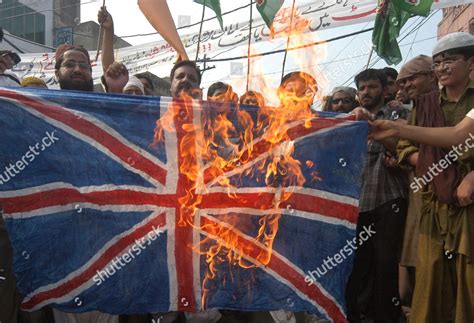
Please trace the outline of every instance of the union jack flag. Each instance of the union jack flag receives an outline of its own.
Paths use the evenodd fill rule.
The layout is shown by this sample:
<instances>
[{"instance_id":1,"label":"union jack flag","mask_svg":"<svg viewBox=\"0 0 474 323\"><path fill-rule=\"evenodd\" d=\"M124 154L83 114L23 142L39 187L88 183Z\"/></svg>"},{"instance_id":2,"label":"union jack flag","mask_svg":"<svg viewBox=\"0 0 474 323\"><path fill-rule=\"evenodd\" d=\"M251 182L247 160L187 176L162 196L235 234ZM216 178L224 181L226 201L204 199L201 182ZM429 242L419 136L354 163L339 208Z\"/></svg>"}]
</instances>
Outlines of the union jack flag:
<instances>
[{"instance_id":1,"label":"union jack flag","mask_svg":"<svg viewBox=\"0 0 474 323\"><path fill-rule=\"evenodd\" d=\"M191 190L179 167L184 161L181 152L184 135L183 124L200 124L200 107L207 102L194 101L192 112L174 119L174 131L166 132L164 141L151 146L157 121L176 101L162 97L139 97L31 89L27 90L0 89L0 126L2 130L0 165L0 204L14 250L14 266L18 288L24 297L22 309L29 311L48 305L67 312L101 311L114 314L202 310L203 282L207 267L205 255L196 250L203 238L220 240L209 227L227 227L244 248L242 258L256 266L247 269L231 265L223 266L208 293L207 308L234 309L253 311L284 309L291 311L309 311L336 322L345 321L344 287L352 265L352 255L309 285L307 275L322 265L324 259L337 253L355 236L361 175L366 151L367 123L353 121L349 116L322 113L308 124L298 121L290 123L288 134L295 147L293 157L301 162L301 170L306 179L304 186L291 187L293 194L280 204L282 214L268 265L258 264L256 254L265 247L254 240L259 218L272 210L276 190L250 177L242 179L237 169L254 167L257 161L273 155L262 140L255 139L255 149L247 162L226 171L225 175L237 185L230 194L204 165L204 190L193 194L202 194L193 225L180 225L177 216L180 206L178 199Z\"/></svg>"}]
</instances>

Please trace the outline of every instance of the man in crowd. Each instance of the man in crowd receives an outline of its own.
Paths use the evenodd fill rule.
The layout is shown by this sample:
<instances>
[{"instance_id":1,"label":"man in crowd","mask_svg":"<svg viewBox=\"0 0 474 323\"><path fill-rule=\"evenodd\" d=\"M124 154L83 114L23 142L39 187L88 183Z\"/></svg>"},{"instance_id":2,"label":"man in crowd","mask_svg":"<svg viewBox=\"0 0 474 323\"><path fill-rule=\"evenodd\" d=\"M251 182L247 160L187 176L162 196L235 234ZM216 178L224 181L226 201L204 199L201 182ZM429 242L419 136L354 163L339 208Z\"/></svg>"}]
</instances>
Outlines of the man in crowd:
<instances>
[{"instance_id":1,"label":"man in crowd","mask_svg":"<svg viewBox=\"0 0 474 323\"><path fill-rule=\"evenodd\" d=\"M224 116L236 126L238 122L236 119L237 115L236 114L238 110L238 96L233 90L232 86L222 82L215 82L208 88L207 95L207 100L210 106L209 117L213 122L218 115Z\"/></svg>"},{"instance_id":2,"label":"man in crowd","mask_svg":"<svg viewBox=\"0 0 474 323\"><path fill-rule=\"evenodd\" d=\"M155 92L155 87L153 81L149 76L147 72L143 72L145 73L140 73L133 75L141 81L144 87L145 95L148 96L152 96L157 94L153 93Z\"/></svg>"},{"instance_id":3,"label":"man in crowd","mask_svg":"<svg viewBox=\"0 0 474 323\"><path fill-rule=\"evenodd\" d=\"M424 55L419 55L414 58L403 65L397 79L397 84L400 84L405 90L411 100L416 100L420 95L425 94L437 89L437 80L431 67L432 63L431 57Z\"/></svg>"},{"instance_id":4,"label":"man in crowd","mask_svg":"<svg viewBox=\"0 0 474 323\"><path fill-rule=\"evenodd\" d=\"M222 82L214 82L208 89L207 96L207 100L209 101L222 102L229 102L238 103L239 99L238 96L233 90L232 86Z\"/></svg>"},{"instance_id":5,"label":"man in crowd","mask_svg":"<svg viewBox=\"0 0 474 323\"><path fill-rule=\"evenodd\" d=\"M170 74L170 78L171 82L170 87L171 96L175 98L179 98L186 94L191 97L198 99L202 99L202 92L199 87L201 82L201 74L199 69L195 63L191 61L187 60L183 60L176 63L173 67Z\"/></svg>"},{"instance_id":6,"label":"man in crowd","mask_svg":"<svg viewBox=\"0 0 474 323\"><path fill-rule=\"evenodd\" d=\"M368 240L359 245L355 256L353 268L346 287L346 299L349 322L360 322L362 309L359 300L362 290L369 290L372 296L366 301L370 307L366 314L371 313L375 322L397 322L400 314L400 307L398 287L398 258L404 226L407 207L407 185L406 176L402 170L385 165L387 151L395 152L395 142L384 142L368 141L368 156L362 179L362 190L360 198L360 213L357 225L357 237L361 231L369 229L376 233ZM361 105L378 119L406 118L407 112L404 108L390 109L384 105L384 99L387 89L387 78L381 70L369 69L360 73L355 77L355 81Z\"/></svg>"},{"instance_id":7,"label":"man in crowd","mask_svg":"<svg viewBox=\"0 0 474 323\"><path fill-rule=\"evenodd\" d=\"M64 90L71 90L91 92L93 91L92 69L88 52L82 47L66 44L58 46L56 53L55 74L61 89Z\"/></svg>"},{"instance_id":8,"label":"man in crowd","mask_svg":"<svg viewBox=\"0 0 474 323\"><path fill-rule=\"evenodd\" d=\"M258 92L250 90L246 92L240 97L239 101L241 110L246 111L250 114L254 123L255 134L260 134L263 130L266 124L267 117L269 113L269 108L265 105L265 100L262 94Z\"/></svg>"},{"instance_id":9,"label":"man in crowd","mask_svg":"<svg viewBox=\"0 0 474 323\"><path fill-rule=\"evenodd\" d=\"M400 259L400 286L401 302L409 306L411 302L410 297L414 287L417 245L418 241L418 229L421 210L421 193L410 190L408 199L409 203L405 228L402 251ZM431 68L432 64L431 57L424 55L419 55L412 59L402 66L398 75L397 82L399 88L405 90L409 98L415 105L414 109L410 116L410 122L415 122L416 112L416 103L419 97L433 91L437 91L437 80ZM412 182L414 176L413 172L409 172L409 182ZM399 141L399 145L404 142L403 139ZM405 308L407 313L409 308Z\"/></svg>"},{"instance_id":10,"label":"man in crowd","mask_svg":"<svg viewBox=\"0 0 474 323\"><path fill-rule=\"evenodd\" d=\"M141 96L145 95L145 90L143 84L139 79L134 76L130 76L129 79L128 83L124 86L123 91L124 94L137 95Z\"/></svg>"},{"instance_id":11,"label":"man in crowd","mask_svg":"<svg viewBox=\"0 0 474 323\"><path fill-rule=\"evenodd\" d=\"M21 60L17 53L7 50L0 50L0 87L19 87L20 83L17 77L16 77L11 74L6 73L5 74L6 70L12 69L14 65L18 64Z\"/></svg>"},{"instance_id":12,"label":"man in crowd","mask_svg":"<svg viewBox=\"0 0 474 323\"><path fill-rule=\"evenodd\" d=\"M398 77L398 73L394 68L388 67L386 67L382 69L383 73L386 75L387 79L387 90L385 96L385 103L387 103L393 100L395 100L398 89L397 83L396 81Z\"/></svg>"},{"instance_id":13,"label":"man in crowd","mask_svg":"<svg viewBox=\"0 0 474 323\"><path fill-rule=\"evenodd\" d=\"M332 89L330 94L325 99L325 103L323 107L323 111L328 111L342 113L348 113L358 106L358 103L356 99L356 91L353 87L339 86Z\"/></svg>"},{"instance_id":14,"label":"man in crowd","mask_svg":"<svg viewBox=\"0 0 474 323\"><path fill-rule=\"evenodd\" d=\"M410 320L414 322L472 322L474 318L474 265L472 261L474 254L474 205L471 198L464 195L467 190L471 192L474 185L474 149L468 147L466 141L466 147L457 148L454 152L426 145L415 146L414 144L399 146L400 161L416 166L417 176L431 179L422 186L423 193L418 250L416 281ZM438 42L433 51L433 68L442 88L440 94L432 92L419 98L417 105L416 119L417 125L428 127L456 126L474 106L474 82L468 77L474 69L474 36L464 33L453 33L444 37ZM442 158L446 163L439 163ZM471 202L466 204L466 198Z\"/></svg>"},{"instance_id":15,"label":"man in crowd","mask_svg":"<svg viewBox=\"0 0 474 323\"><path fill-rule=\"evenodd\" d=\"M278 90L278 94L282 106L287 108L296 107L302 107L310 110L317 92L318 90L318 86L314 77L307 73L299 71L297 72L293 72L286 74L282 79Z\"/></svg>"}]
</instances>

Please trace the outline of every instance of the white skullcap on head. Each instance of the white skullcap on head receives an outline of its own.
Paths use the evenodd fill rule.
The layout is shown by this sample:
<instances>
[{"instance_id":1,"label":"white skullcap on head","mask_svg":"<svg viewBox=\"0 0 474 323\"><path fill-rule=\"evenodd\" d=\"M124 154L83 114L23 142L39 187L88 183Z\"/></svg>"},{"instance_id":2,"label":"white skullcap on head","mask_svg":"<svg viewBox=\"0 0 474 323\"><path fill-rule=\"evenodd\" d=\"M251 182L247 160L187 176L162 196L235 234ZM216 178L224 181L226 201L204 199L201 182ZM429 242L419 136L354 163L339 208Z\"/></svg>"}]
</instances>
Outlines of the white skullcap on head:
<instances>
[{"instance_id":1,"label":"white skullcap on head","mask_svg":"<svg viewBox=\"0 0 474 323\"><path fill-rule=\"evenodd\" d=\"M338 86L334 88L333 89L330 95L332 96L338 92L342 92L341 91L348 93L352 96L355 97L357 92L356 89L355 89L351 87L342 86Z\"/></svg>"},{"instance_id":2,"label":"white skullcap on head","mask_svg":"<svg viewBox=\"0 0 474 323\"><path fill-rule=\"evenodd\" d=\"M433 50L432 55L433 56L437 55L448 50L472 46L474 46L474 36L468 33L462 32L454 32L456 33L451 33L441 38L436 45Z\"/></svg>"},{"instance_id":3,"label":"white skullcap on head","mask_svg":"<svg viewBox=\"0 0 474 323\"><path fill-rule=\"evenodd\" d=\"M125 86L123 90L124 92L131 87L135 87L140 89L143 95L144 93L144 86L143 84L137 77L133 76L129 76L129 80L127 84Z\"/></svg>"}]
</instances>

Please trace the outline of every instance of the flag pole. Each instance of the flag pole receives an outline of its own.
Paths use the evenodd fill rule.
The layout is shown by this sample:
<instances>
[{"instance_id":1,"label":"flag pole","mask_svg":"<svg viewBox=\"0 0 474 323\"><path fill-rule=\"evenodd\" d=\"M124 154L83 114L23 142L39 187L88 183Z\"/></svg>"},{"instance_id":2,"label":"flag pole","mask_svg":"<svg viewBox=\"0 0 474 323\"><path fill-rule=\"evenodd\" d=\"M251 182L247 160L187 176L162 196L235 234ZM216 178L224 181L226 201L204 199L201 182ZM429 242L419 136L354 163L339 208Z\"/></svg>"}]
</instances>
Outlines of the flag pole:
<instances>
[{"instance_id":1,"label":"flag pole","mask_svg":"<svg viewBox=\"0 0 474 323\"><path fill-rule=\"evenodd\" d=\"M291 34L292 24L294 13L295 4L295 0L293 0L291 13L289 30L289 34L287 40L283 62L282 70L281 79L283 79L285 71L286 60L290 41Z\"/></svg>"},{"instance_id":2,"label":"flag pole","mask_svg":"<svg viewBox=\"0 0 474 323\"><path fill-rule=\"evenodd\" d=\"M367 70L369 66L371 59L372 56L374 51L374 47L372 46L369 56L367 63L365 67L365 70Z\"/></svg>"},{"instance_id":3,"label":"flag pole","mask_svg":"<svg viewBox=\"0 0 474 323\"><path fill-rule=\"evenodd\" d=\"M203 25L203 23L205 15L205 0L203 3L202 17L201 19L199 32L198 39L196 55L195 61L199 60L198 59L199 51L200 47L201 37Z\"/></svg>"},{"instance_id":4,"label":"flag pole","mask_svg":"<svg viewBox=\"0 0 474 323\"><path fill-rule=\"evenodd\" d=\"M99 33L97 45L97 49L95 59L96 62L97 60L99 55L101 44L101 40L103 32L103 29L101 24L99 28ZM105 7L105 0L103 0L102 8L103 7Z\"/></svg>"},{"instance_id":5,"label":"flag pole","mask_svg":"<svg viewBox=\"0 0 474 323\"><path fill-rule=\"evenodd\" d=\"M246 91L249 91L250 71L251 61L250 56L251 52L251 48L252 28L252 22L253 18L252 1L254 0L250 0L250 14L249 27L248 46L248 54L247 61L248 65L247 70L247 74Z\"/></svg>"}]
</instances>

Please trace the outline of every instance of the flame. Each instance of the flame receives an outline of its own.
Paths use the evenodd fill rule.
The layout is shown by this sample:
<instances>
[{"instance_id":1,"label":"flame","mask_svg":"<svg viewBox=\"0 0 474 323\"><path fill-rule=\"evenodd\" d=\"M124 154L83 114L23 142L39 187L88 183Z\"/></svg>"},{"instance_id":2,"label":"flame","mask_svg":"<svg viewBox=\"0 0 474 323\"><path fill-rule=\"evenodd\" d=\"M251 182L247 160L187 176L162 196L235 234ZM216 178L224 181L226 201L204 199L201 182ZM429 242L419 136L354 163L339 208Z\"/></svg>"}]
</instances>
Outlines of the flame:
<instances>
[{"instance_id":1,"label":"flame","mask_svg":"<svg viewBox=\"0 0 474 323\"><path fill-rule=\"evenodd\" d=\"M316 114L309 109L319 86L311 74L296 74L296 79L290 79L275 92L271 80L265 78L253 79L252 85L267 97L271 96L280 102L279 107L274 109L268 105L259 107L258 117L254 118L236 104L236 94L230 90L208 98L209 104L202 104L202 110L194 109L197 103L190 94L182 93L182 98L173 102L168 110L157 122L155 133L155 143L164 140L165 134L177 131L182 133L179 151L180 180L185 184L186 190L177 198L180 205L178 226L189 226L206 233L206 237L197 246L193 246L193 250L205 256L207 267L202 288L202 309L206 308L208 297L219 276L221 266L228 265L231 269L229 278L222 276L222 283L233 279L232 267L237 266L245 270L268 265L271 260L274 242L278 232L282 209L286 209L285 203L292 195L292 188L302 186L305 181L301 168L301 163L293 157L294 143L290 135L290 128L301 123L308 128ZM231 182L228 172L232 172L232 178L252 177L257 181L263 181L273 194L273 200L270 206L262 206L262 214L258 222L258 229L252 244L242 242L236 231L255 226L247 217L226 215L219 222L227 224L206 223L197 228L194 220L198 213L204 196L208 191L210 178L214 186L226 187L229 199L238 199L236 184ZM279 33L291 32L289 46L295 47L308 43L308 35L301 34L309 22L295 12L292 28L283 28ZM294 52L303 56L294 58L301 63L318 61L321 57L320 49L310 47ZM256 74L263 74L262 64L253 64ZM262 149L270 153L267 157L256 161L256 156L261 155ZM288 11L284 10L278 24L287 20ZM313 181L321 180L314 170L311 174ZM314 161L306 160L305 165L311 169L314 165ZM200 117L201 123L192 121L196 116ZM174 129L178 124L182 129Z\"/></svg>"}]
</instances>

